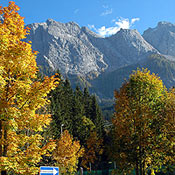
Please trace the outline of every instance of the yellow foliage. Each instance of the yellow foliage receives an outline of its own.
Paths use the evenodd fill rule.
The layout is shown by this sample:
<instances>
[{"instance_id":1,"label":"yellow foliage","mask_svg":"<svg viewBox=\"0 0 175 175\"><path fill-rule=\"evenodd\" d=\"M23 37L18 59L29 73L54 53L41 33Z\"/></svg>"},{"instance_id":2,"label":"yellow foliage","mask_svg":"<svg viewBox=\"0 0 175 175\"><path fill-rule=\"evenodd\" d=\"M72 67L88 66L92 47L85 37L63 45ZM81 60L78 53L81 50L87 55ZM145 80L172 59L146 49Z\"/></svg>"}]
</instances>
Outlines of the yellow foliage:
<instances>
[{"instance_id":1,"label":"yellow foliage","mask_svg":"<svg viewBox=\"0 0 175 175\"><path fill-rule=\"evenodd\" d=\"M65 130L61 137L57 142L57 144L56 148L53 152L53 156L54 158L57 162L58 166L61 168L61 172L64 174L68 174L68 173L72 174L77 171L78 159L83 156L84 150L81 146L79 142L80 141L73 141L73 137L71 136L67 130Z\"/></svg>"},{"instance_id":2,"label":"yellow foliage","mask_svg":"<svg viewBox=\"0 0 175 175\"><path fill-rule=\"evenodd\" d=\"M41 135L42 130L49 125L51 119L49 114L38 114L37 110L48 104L47 95L51 89L55 88L56 84L54 76L45 78L43 82L36 81L38 69L36 65L36 52L32 50L31 44L23 41L23 40L29 32L29 29L24 27L24 20L18 13L19 7L13 2L9 2L9 7L0 8L0 13L3 17L3 21L0 21L0 171L5 171L3 170L11 171L22 174L36 174L38 170L35 165L41 160L43 154L47 154L47 150L51 150L55 148L55 142L50 142L43 145L43 138Z\"/></svg>"},{"instance_id":3,"label":"yellow foliage","mask_svg":"<svg viewBox=\"0 0 175 175\"><path fill-rule=\"evenodd\" d=\"M165 163L164 160L166 154L163 149L166 149L166 137L164 137L164 121L165 123L164 109L163 111L165 100L164 102L165 95L167 91L159 77L154 74L150 74L150 72L146 69L141 69L143 70L138 70L131 74L129 79L121 88L119 92L117 90L115 93L116 103L115 108L115 112L113 120L114 130L114 148L116 153L111 152L112 156L117 160L118 166L120 166L124 169L128 169L128 167L132 167L136 169L140 167L145 170L150 163L152 167L156 168L161 166Z\"/></svg>"}]
</instances>

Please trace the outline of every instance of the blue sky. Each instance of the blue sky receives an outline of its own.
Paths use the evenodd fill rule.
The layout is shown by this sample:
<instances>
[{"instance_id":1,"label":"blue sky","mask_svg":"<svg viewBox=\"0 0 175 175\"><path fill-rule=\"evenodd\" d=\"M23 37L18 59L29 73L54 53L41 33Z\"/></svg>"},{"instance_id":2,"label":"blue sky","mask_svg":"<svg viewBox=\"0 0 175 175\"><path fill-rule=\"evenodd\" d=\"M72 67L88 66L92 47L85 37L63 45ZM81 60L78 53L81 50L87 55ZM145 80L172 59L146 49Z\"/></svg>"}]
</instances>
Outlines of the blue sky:
<instances>
[{"instance_id":1,"label":"blue sky","mask_svg":"<svg viewBox=\"0 0 175 175\"><path fill-rule=\"evenodd\" d=\"M21 9L20 14L25 17L25 23L28 24L36 22L45 22L49 17L57 21L65 23L72 21L76 22L80 26L86 26L97 33L106 36L113 34L121 28L127 28L136 29L142 34L144 30L148 29L148 27L155 27L159 21L167 21L175 24L175 0L14 0ZM4 6L8 6L8 0L0 0L0 5Z\"/></svg>"}]
</instances>

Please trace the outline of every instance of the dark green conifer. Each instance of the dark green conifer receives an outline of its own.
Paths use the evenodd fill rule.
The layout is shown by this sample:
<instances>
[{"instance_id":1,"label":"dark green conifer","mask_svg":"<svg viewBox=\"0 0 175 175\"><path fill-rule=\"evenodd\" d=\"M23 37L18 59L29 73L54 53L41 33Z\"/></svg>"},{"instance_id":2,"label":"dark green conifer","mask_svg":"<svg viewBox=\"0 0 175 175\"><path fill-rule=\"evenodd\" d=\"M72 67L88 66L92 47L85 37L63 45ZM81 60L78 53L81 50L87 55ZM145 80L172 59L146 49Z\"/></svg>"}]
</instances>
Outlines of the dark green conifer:
<instances>
[{"instance_id":1,"label":"dark green conifer","mask_svg":"<svg viewBox=\"0 0 175 175\"><path fill-rule=\"evenodd\" d=\"M90 109L91 101L91 97L89 93L88 88L84 88L83 97L83 101L85 112L85 116L90 119L91 118L90 115Z\"/></svg>"},{"instance_id":2,"label":"dark green conifer","mask_svg":"<svg viewBox=\"0 0 175 175\"><path fill-rule=\"evenodd\" d=\"M80 122L85 113L84 109L83 98L83 94L79 87L77 86L74 93L73 103L72 114L72 120L74 128L73 131L73 135L78 138L79 138L79 132L77 131L80 131L81 122Z\"/></svg>"},{"instance_id":3,"label":"dark green conifer","mask_svg":"<svg viewBox=\"0 0 175 175\"><path fill-rule=\"evenodd\" d=\"M96 130L97 132L99 137L102 137L103 133L104 130L102 129L104 128L103 119L102 112L97 102L95 95L92 95L91 97L90 112L90 118L95 125L96 126Z\"/></svg>"},{"instance_id":4,"label":"dark green conifer","mask_svg":"<svg viewBox=\"0 0 175 175\"><path fill-rule=\"evenodd\" d=\"M58 74L60 81L60 83L55 90L52 91L50 95L51 105L52 120L53 119L51 126L53 134L57 139L60 136L61 132L61 127L63 127L63 129L68 129L70 133L71 131L72 133L72 123L71 118L72 108L72 104L73 92L69 82L67 78L65 81L64 81L61 75L62 74ZM65 126L62 126L63 125Z\"/></svg>"}]
</instances>

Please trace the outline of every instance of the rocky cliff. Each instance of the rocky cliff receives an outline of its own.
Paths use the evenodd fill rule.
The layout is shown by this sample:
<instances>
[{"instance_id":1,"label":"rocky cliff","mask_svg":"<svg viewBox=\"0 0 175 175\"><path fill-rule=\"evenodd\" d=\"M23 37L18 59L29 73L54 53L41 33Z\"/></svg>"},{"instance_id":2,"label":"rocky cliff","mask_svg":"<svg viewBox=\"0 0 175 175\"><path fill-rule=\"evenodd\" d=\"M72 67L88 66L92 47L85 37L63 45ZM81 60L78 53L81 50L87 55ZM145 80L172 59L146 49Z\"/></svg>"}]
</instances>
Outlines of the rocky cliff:
<instances>
[{"instance_id":1,"label":"rocky cliff","mask_svg":"<svg viewBox=\"0 0 175 175\"><path fill-rule=\"evenodd\" d=\"M31 30L28 40L32 41L33 49L39 51L37 59L38 64L48 66L54 70L59 69L63 74L82 75L93 74L97 76L103 72L108 71L112 71L124 66L134 63L144 59L153 53L158 53L158 51L152 47L149 43L145 41L141 35L135 30L125 30L121 29L118 33L110 37L104 38L96 34L85 27L80 28L76 23L72 22L66 23L66 24L55 21L49 18L46 22L42 23L35 23L28 26Z\"/></svg>"},{"instance_id":2,"label":"rocky cliff","mask_svg":"<svg viewBox=\"0 0 175 175\"><path fill-rule=\"evenodd\" d=\"M146 30L143 34L143 38L155 48L161 53L165 55L175 56L175 25L168 22L159 22L157 26L154 28L150 28Z\"/></svg>"}]
</instances>

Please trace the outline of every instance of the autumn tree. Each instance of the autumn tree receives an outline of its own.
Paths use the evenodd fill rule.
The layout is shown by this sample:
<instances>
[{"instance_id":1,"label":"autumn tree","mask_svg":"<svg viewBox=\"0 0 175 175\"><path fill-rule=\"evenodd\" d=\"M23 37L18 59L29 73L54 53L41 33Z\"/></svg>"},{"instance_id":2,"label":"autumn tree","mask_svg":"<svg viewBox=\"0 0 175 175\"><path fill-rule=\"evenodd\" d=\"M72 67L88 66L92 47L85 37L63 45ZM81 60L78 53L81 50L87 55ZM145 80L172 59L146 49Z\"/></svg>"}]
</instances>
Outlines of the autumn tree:
<instances>
[{"instance_id":1,"label":"autumn tree","mask_svg":"<svg viewBox=\"0 0 175 175\"><path fill-rule=\"evenodd\" d=\"M166 90L161 80L155 74L151 74L147 69L142 69L134 72L130 77L128 81L121 88L119 92L117 90L115 93L115 97L116 101L114 119L113 117L114 133L114 148L116 152L114 155L114 158L117 162L119 167L124 170L135 169L136 171L136 175L145 175L147 169L159 169L166 161L166 153L162 151L166 141L166 137L164 137L164 125L165 121L164 108L165 104L164 99L166 92Z\"/></svg>"},{"instance_id":2,"label":"autumn tree","mask_svg":"<svg viewBox=\"0 0 175 175\"><path fill-rule=\"evenodd\" d=\"M92 131L86 141L86 145L84 155L82 160L81 165L87 169L90 170L91 166L91 164L95 164L96 160L98 160L98 156L102 155L103 151L104 151L103 148L103 141L102 139L98 137L97 133L94 130L93 133Z\"/></svg>"},{"instance_id":3,"label":"autumn tree","mask_svg":"<svg viewBox=\"0 0 175 175\"><path fill-rule=\"evenodd\" d=\"M165 141L166 143L163 150L161 151L166 153L166 164L169 165L174 168L175 158L175 136L174 138L175 132L175 89L173 88L171 89L170 89L166 95L165 102L165 109L164 114L166 117L165 116L164 129L164 135L163 133L162 137Z\"/></svg>"},{"instance_id":4,"label":"autumn tree","mask_svg":"<svg viewBox=\"0 0 175 175\"><path fill-rule=\"evenodd\" d=\"M76 172L78 165L78 161L80 157L82 157L84 150L81 146L79 142L80 141L73 140L73 138L66 129L62 134L60 138L60 139L57 140L56 144L57 144L56 148L53 152L53 157L56 161L57 162L56 165L60 167L60 170L62 174L73 174Z\"/></svg>"},{"instance_id":5,"label":"autumn tree","mask_svg":"<svg viewBox=\"0 0 175 175\"><path fill-rule=\"evenodd\" d=\"M36 52L32 51L31 44L23 41L29 32L29 29L25 28L23 18L18 14L19 8L14 2L10 2L8 7L0 7L0 15L4 18L0 22L0 171L2 175L6 175L9 172L24 174L35 174L38 172L37 163L41 160L42 156L53 149L55 145L54 142L50 142L44 143L42 133L43 129L49 125L51 119L45 107L49 102L47 99L47 95L55 86L56 82L53 76L51 78L45 77L42 82L36 80L38 69L36 65ZM42 111L38 110L42 108Z\"/></svg>"}]
</instances>

